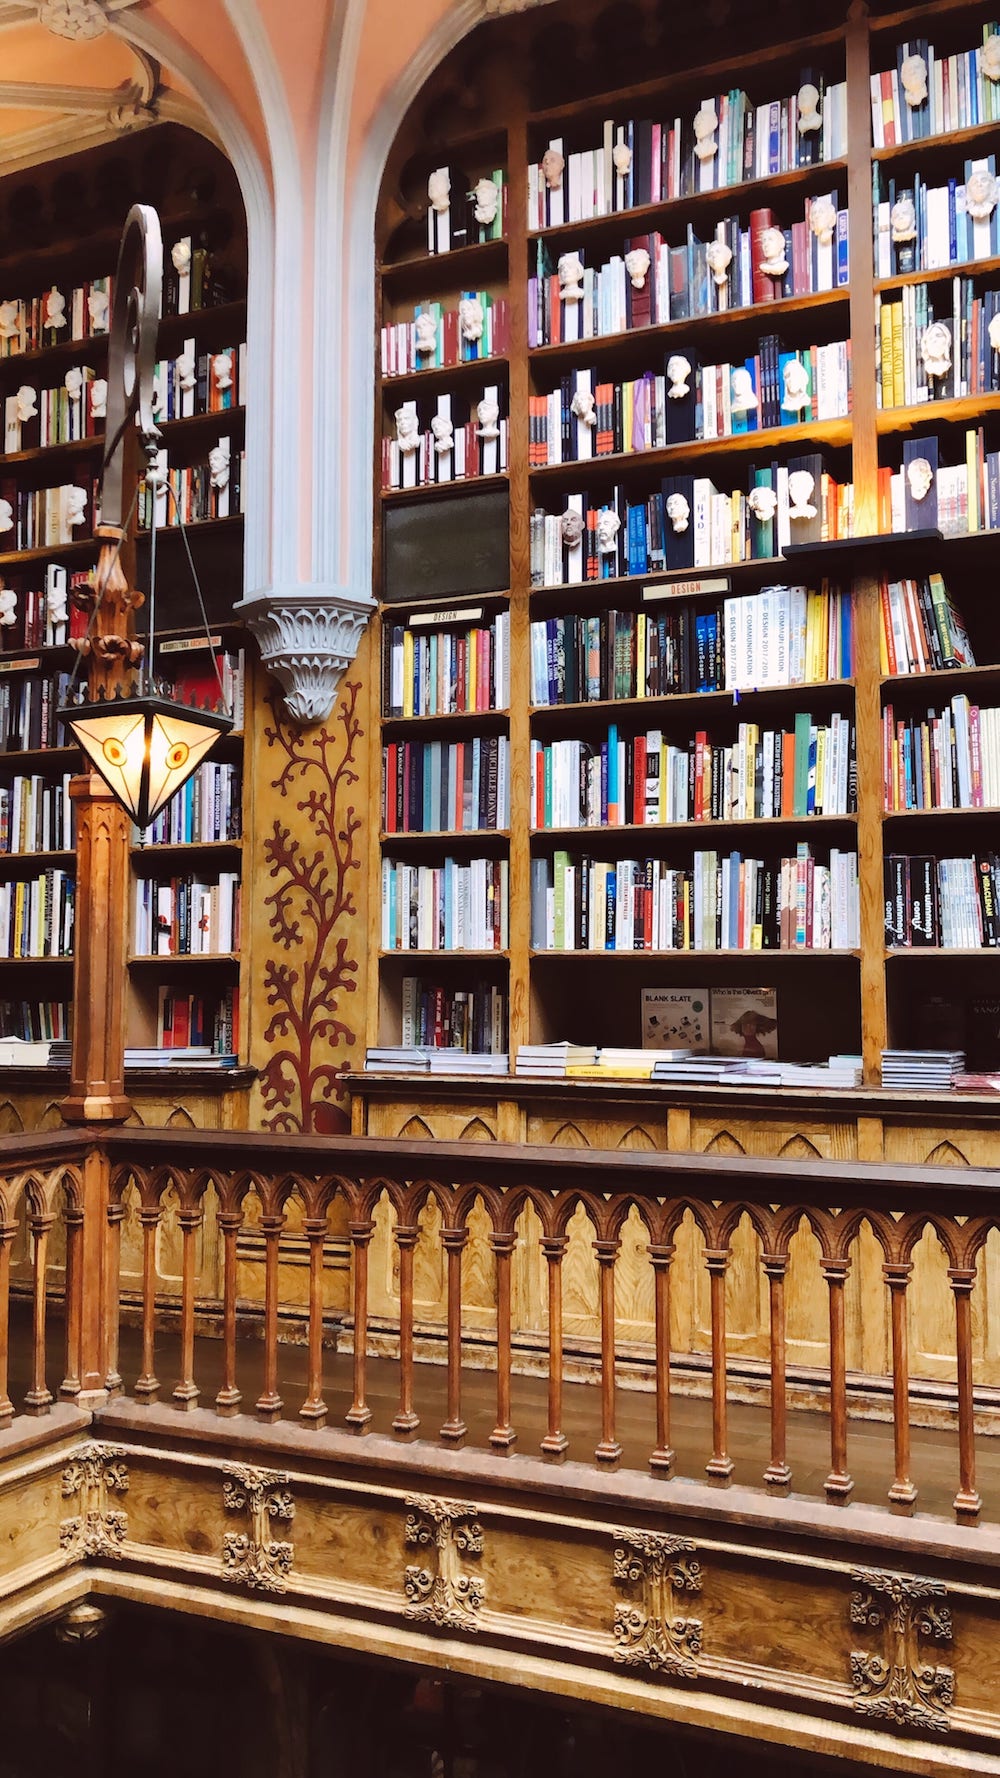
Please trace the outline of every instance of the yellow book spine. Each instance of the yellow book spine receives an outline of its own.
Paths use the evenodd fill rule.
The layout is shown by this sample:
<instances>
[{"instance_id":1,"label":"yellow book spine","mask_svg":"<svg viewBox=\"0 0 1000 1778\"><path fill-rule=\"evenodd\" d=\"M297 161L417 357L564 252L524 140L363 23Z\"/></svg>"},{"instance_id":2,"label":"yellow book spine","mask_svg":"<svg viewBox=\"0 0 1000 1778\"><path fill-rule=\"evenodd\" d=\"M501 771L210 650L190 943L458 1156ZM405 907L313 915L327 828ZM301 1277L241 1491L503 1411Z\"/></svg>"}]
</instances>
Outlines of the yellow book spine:
<instances>
[{"instance_id":1,"label":"yellow book spine","mask_svg":"<svg viewBox=\"0 0 1000 1778\"><path fill-rule=\"evenodd\" d=\"M978 434L973 428L966 431L967 506L967 528L970 533L980 530Z\"/></svg>"},{"instance_id":2,"label":"yellow book spine","mask_svg":"<svg viewBox=\"0 0 1000 1778\"><path fill-rule=\"evenodd\" d=\"M412 632L405 628L403 635L403 717L412 717L414 713L413 685L414 639Z\"/></svg>"},{"instance_id":3,"label":"yellow book spine","mask_svg":"<svg viewBox=\"0 0 1000 1778\"><path fill-rule=\"evenodd\" d=\"M903 406L905 402L904 331L903 325L902 304L892 304L892 406L897 407Z\"/></svg>"}]
</instances>

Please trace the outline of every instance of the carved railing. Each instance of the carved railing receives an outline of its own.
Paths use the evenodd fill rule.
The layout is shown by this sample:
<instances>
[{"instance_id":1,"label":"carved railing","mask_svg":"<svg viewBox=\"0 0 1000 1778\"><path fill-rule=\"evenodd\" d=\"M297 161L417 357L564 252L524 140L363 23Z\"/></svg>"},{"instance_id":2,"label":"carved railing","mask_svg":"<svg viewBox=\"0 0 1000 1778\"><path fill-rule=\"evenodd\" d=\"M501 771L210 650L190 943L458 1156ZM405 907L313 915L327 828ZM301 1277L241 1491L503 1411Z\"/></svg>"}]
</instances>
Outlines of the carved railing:
<instances>
[{"instance_id":1,"label":"carved railing","mask_svg":"<svg viewBox=\"0 0 1000 1778\"><path fill-rule=\"evenodd\" d=\"M221 1417L251 1408L262 1422L285 1413L279 1386L282 1242L291 1205L308 1248L306 1388L298 1419L325 1423L330 1310L323 1288L331 1230L350 1245L345 1321L353 1348L353 1384L346 1425L459 1447L468 1439L463 1407L470 1329L463 1311L463 1274L473 1220L490 1256L491 1316L474 1329L479 1363L495 1370L495 1423L485 1443L499 1455L516 1443L511 1383L518 1363L511 1308L513 1260L530 1233L545 1266L547 1293L533 1364L547 1379L547 1414L539 1448L547 1458L587 1458L567 1437L563 1274L571 1225L587 1218L597 1278L599 1429L592 1461L605 1471L620 1464L619 1371L634 1357L616 1297L624 1231L640 1228L654 1328L648 1370L654 1431L644 1458L661 1479L678 1474L670 1417L684 1379L670 1339L672 1271L681 1230L696 1231L708 1300L706 1449L687 1475L725 1484L733 1474L729 1412L736 1357L727 1335L729 1276L736 1241L751 1239L767 1304L766 1392L770 1443L761 1481L768 1490L787 1493L789 1378L785 1286L794 1253L801 1276L803 1236L813 1260L811 1288L823 1305L826 1361L814 1367L810 1399L828 1413L828 1467L822 1491L831 1503L850 1498L846 1290L861 1230L879 1245L890 1332L893 1464L883 1483L896 1511L911 1510L918 1494L911 1463L911 1391L908 1302L916 1249L930 1238L940 1259L940 1286L950 1296L952 1375L936 1385L953 1424L956 1517L969 1524L979 1518L973 1373L974 1321L987 1241L1000 1224L997 1176L987 1171L768 1162L716 1157L559 1151L479 1145L121 1129L10 1140L0 1164L0 1424L15 1416L6 1383L10 1245L23 1204L33 1245L28 1411L42 1412L53 1399L46 1381L46 1248L56 1218L65 1221L65 1376L59 1393L85 1402L96 1387L122 1392L118 1355L121 1229L128 1216L137 1224L141 1248L141 1347L131 1391L140 1403L158 1400L157 1352L163 1337L155 1258L167 1202L180 1249L174 1406L206 1405L197 1371L199 1244L209 1208L220 1240L221 1378L212 1406ZM439 1425L420 1425L414 1403L418 1363L413 1260L434 1204L434 1238L444 1274L445 1411ZM370 1252L377 1226L390 1232L398 1284L398 1314L392 1343L397 1398L380 1425L370 1403ZM252 1204L255 1237L263 1249L263 1304L252 1348L241 1337L239 1241ZM261 1379L251 1404L242 1395L248 1370Z\"/></svg>"}]
</instances>

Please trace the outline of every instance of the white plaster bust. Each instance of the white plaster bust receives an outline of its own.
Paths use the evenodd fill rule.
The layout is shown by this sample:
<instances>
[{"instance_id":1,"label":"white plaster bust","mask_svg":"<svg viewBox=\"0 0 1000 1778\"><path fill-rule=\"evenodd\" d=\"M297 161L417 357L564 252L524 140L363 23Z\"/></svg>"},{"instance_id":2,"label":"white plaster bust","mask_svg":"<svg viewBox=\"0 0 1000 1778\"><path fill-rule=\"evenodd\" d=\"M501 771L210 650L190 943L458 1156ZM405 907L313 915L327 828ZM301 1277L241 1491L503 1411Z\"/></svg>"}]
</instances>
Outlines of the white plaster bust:
<instances>
[{"instance_id":1,"label":"white plaster bust","mask_svg":"<svg viewBox=\"0 0 1000 1778\"><path fill-rule=\"evenodd\" d=\"M36 391L29 385L20 385L16 393L15 400L17 418L19 423L23 424L35 417L38 411Z\"/></svg>"},{"instance_id":2,"label":"white plaster bust","mask_svg":"<svg viewBox=\"0 0 1000 1778\"><path fill-rule=\"evenodd\" d=\"M171 262L176 272L180 275L186 274L190 268L192 256L192 251L190 239L185 237L177 241L171 249Z\"/></svg>"},{"instance_id":3,"label":"white plaster bust","mask_svg":"<svg viewBox=\"0 0 1000 1778\"><path fill-rule=\"evenodd\" d=\"M67 371L64 378L64 386L71 402L75 404L81 400L84 383L83 371L78 367L73 366Z\"/></svg>"},{"instance_id":4,"label":"white plaster bust","mask_svg":"<svg viewBox=\"0 0 1000 1778\"><path fill-rule=\"evenodd\" d=\"M799 412L810 404L809 384L809 374L804 364L795 357L785 363L782 374L784 389L782 409L789 412Z\"/></svg>"},{"instance_id":5,"label":"white plaster bust","mask_svg":"<svg viewBox=\"0 0 1000 1778\"><path fill-rule=\"evenodd\" d=\"M977 169L971 173L966 183L966 207L969 215L976 221L988 220L996 206L998 198L998 183L995 175L987 169Z\"/></svg>"},{"instance_id":6,"label":"white plaster bust","mask_svg":"<svg viewBox=\"0 0 1000 1778\"><path fill-rule=\"evenodd\" d=\"M798 132L802 135L820 130L822 124L822 117L819 110L819 90L814 84L806 82L800 87L797 98L798 118Z\"/></svg>"},{"instance_id":7,"label":"white plaster bust","mask_svg":"<svg viewBox=\"0 0 1000 1778\"><path fill-rule=\"evenodd\" d=\"M612 159L616 173L623 178L627 176L631 168L633 151L627 143L621 142L615 144L612 150Z\"/></svg>"},{"instance_id":8,"label":"white plaster bust","mask_svg":"<svg viewBox=\"0 0 1000 1778\"><path fill-rule=\"evenodd\" d=\"M642 247L631 249L625 256L624 264L633 288L640 289L644 287L651 263L648 251Z\"/></svg>"},{"instance_id":9,"label":"white plaster bust","mask_svg":"<svg viewBox=\"0 0 1000 1778\"><path fill-rule=\"evenodd\" d=\"M68 620L67 597L65 585L54 585L46 594L46 612L49 623L53 625L65 624Z\"/></svg>"},{"instance_id":10,"label":"white plaster bust","mask_svg":"<svg viewBox=\"0 0 1000 1778\"><path fill-rule=\"evenodd\" d=\"M66 326L65 298L54 284L44 297L43 308L43 327L56 330Z\"/></svg>"},{"instance_id":11,"label":"white plaster bust","mask_svg":"<svg viewBox=\"0 0 1000 1778\"><path fill-rule=\"evenodd\" d=\"M560 256L557 268L561 296L564 301L574 303L582 301L584 294L582 284L585 269L581 258L577 252L570 252Z\"/></svg>"},{"instance_id":12,"label":"white plaster bust","mask_svg":"<svg viewBox=\"0 0 1000 1778\"><path fill-rule=\"evenodd\" d=\"M0 499L0 533L10 532L14 527L13 505L7 499Z\"/></svg>"},{"instance_id":13,"label":"white plaster bust","mask_svg":"<svg viewBox=\"0 0 1000 1778\"><path fill-rule=\"evenodd\" d=\"M487 177L479 179L473 191L468 194L470 199L474 204L474 216L476 221L483 225L490 225L495 221L498 211L500 194L494 181Z\"/></svg>"},{"instance_id":14,"label":"white plaster bust","mask_svg":"<svg viewBox=\"0 0 1000 1778\"><path fill-rule=\"evenodd\" d=\"M98 418L106 417L108 386L106 379L95 379L91 386L91 412L93 417Z\"/></svg>"},{"instance_id":15,"label":"white plaster bust","mask_svg":"<svg viewBox=\"0 0 1000 1778\"><path fill-rule=\"evenodd\" d=\"M928 91L927 84L927 63L921 55L913 54L904 60L900 69L900 79L907 104L913 108L926 101Z\"/></svg>"},{"instance_id":16,"label":"white plaster bust","mask_svg":"<svg viewBox=\"0 0 1000 1778\"><path fill-rule=\"evenodd\" d=\"M18 304L10 299L0 303L0 338L7 339L14 337L19 332L18 317Z\"/></svg>"},{"instance_id":17,"label":"white plaster bust","mask_svg":"<svg viewBox=\"0 0 1000 1778\"><path fill-rule=\"evenodd\" d=\"M778 503L777 493L771 486L757 485L751 491L748 498L748 504L755 518L762 523L769 523L774 517Z\"/></svg>"},{"instance_id":18,"label":"white plaster bust","mask_svg":"<svg viewBox=\"0 0 1000 1778\"><path fill-rule=\"evenodd\" d=\"M499 419L499 405L495 397L489 396L484 396L477 405L477 418L479 422L476 436L489 442L500 437Z\"/></svg>"},{"instance_id":19,"label":"white plaster bust","mask_svg":"<svg viewBox=\"0 0 1000 1778\"><path fill-rule=\"evenodd\" d=\"M837 225L837 209L829 197L822 197L813 201L810 207L810 228L822 246L831 245Z\"/></svg>"},{"instance_id":20,"label":"white plaster bust","mask_svg":"<svg viewBox=\"0 0 1000 1778\"><path fill-rule=\"evenodd\" d=\"M213 355L212 368L218 390L225 390L233 387L233 355L229 350Z\"/></svg>"},{"instance_id":21,"label":"white plaster bust","mask_svg":"<svg viewBox=\"0 0 1000 1778\"><path fill-rule=\"evenodd\" d=\"M941 378L947 375L952 363L952 341L950 328L944 321L935 321L924 328L920 340L921 359L928 377Z\"/></svg>"},{"instance_id":22,"label":"white plaster bust","mask_svg":"<svg viewBox=\"0 0 1000 1778\"><path fill-rule=\"evenodd\" d=\"M716 286L721 287L727 284L730 265L733 257L732 250L725 240L717 238L708 244L706 258Z\"/></svg>"},{"instance_id":23,"label":"white plaster bust","mask_svg":"<svg viewBox=\"0 0 1000 1778\"><path fill-rule=\"evenodd\" d=\"M1000 313L997 313L991 318L988 329L988 335L991 348L996 351L1000 351Z\"/></svg>"},{"instance_id":24,"label":"white plaster bust","mask_svg":"<svg viewBox=\"0 0 1000 1778\"><path fill-rule=\"evenodd\" d=\"M772 278L783 278L788 270L784 236L781 229L773 226L765 229L761 236L761 250L763 257L758 268Z\"/></svg>"},{"instance_id":25,"label":"white plaster bust","mask_svg":"<svg viewBox=\"0 0 1000 1778\"><path fill-rule=\"evenodd\" d=\"M567 509L560 517L560 527L562 539L565 545L570 548L578 546L582 538L584 529L584 519L580 513L572 509Z\"/></svg>"},{"instance_id":26,"label":"white plaster bust","mask_svg":"<svg viewBox=\"0 0 1000 1778\"><path fill-rule=\"evenodd\" d=\"M92 331L106 331L108 324L109 296L107 292L98 289L90 292L88 296L88 310Z\"/></svg>"},{"instance_id":27,"label":"white plaster bust","mask_svg":"<svg viewBox=\"0 0 1000 1778\"><path fill-rule=\"evenodd\" d=\"M449 210L451 185L450 174L447 167L442 167L432 171L429 175L427 189L431 208L439 215Z\"/></svg>"},{"instance_id":28,"label":"white plaster bust","mask_svg":"<svg viewBox=\"0 0 1000 1778\"><path fill-rule=\"evenodd\" d=\"M440 457L448 454L453 450L454 436L454 428L452 420L441 414L435 414L431 421L431 431L435 440L435 451Z\"/></svg>"},{"instance_id":29,"label":"white plaster bust","mask_svg":"<svg viewBox=\"0 0 1000 1778\"><path fill-rule=\"evenodd\" d=\"M429 311L423 311L416 316L415 323L415 350L420 355L425 355L436 351L438 330L436 318Z\"/></svg>"},{"instance_id":30,"label":"white plaster bust","mask_svg":"<svg viewBox=\"0 0 1000 1778\"><path fill-rule=\"evenodd\" d=\"M701 107L694 117L693 124L695 139L694 153L698 160L704 162L713 159L717 152L717 141L715 135L719 121L715 106L707 103Z\"/></svg>"},{"instance_id":31,"label":"white plaster bust","mask_svg":"<svg viewBox=\"0 0 1000 1778\"><path fill-rule=\"evenodd\" d=\"M231 441L227 438L221 440L209 451L209 461L211 485L220 491L228 486L230 476Z\"/></svg>"},{"instance_id":32,"label":"white plaster bust","mask_svg":"<svg viewBox=\"0 0 1000 1778\"><path fill-rule=\"evenodd\" d=\"M458 307L459 327L462 339L471 342L481 339L484 331L485 317L483 306L478 297L467 296L460 299Z\"/></svg>"},{"instance_id":33,"label":"white plaster bust","mask_svg":"<svg viewBox=\"0 0 1000 1778\"><path fill-rule=\"evenodd\" d=\"M15 625L17 617L17 598L14 590L5 586L0 586L0 625L7 627Z\"/></svg>"},{"instance_id":34,"label":"white plaster bust","mask_svg":"<svg viewBox=\"0 0 1000 1778\"><path fill-rule=\"evenodd\" d=\"M557 149L549 147L542 156L541 169L547 187L551 192L561 187L565 162L563 154Z\"/></svg>"},{"instance_id":35,"label":"white plaster bust","mask_svg":"<svg viewBox=\"0 0 1000 1778\"><path fill-rule=\"evenodd\" d=\"M758 409L758 399L754 391L751 373L745 366L737 366L731 371L731 411L739 414Z\"/></svg>"},{"instance_id":36,"label":"white plaster bust","mask_svg":"<svg viewBox=\"0 0 1000 1778\"><path fill-rule=\"evenodd\" d=\"M179 355L176 361L176 373L179 387L183 392L188 392L196 386L196 361L194 353L186 350Z\"/></svg>"},{"instance_id":37,"label":"white plaster bust","mask_svg":"<svg viewBox=\"0 0 1000 1778\"><path fill-rule=\"evenodd\" d=\"M793 521L807 520L816 516L817 510L811 499L815 485L815 479L809 471L800 470L790 473L788 480L788 487L790 503L789 518Z\"/></svg>"},{"instance_id":38,"label":"white plaster bust","mask_svg":"<svg viewBox=\"0 0 1000 1778\"><path fill-rule=\"evenodd\" d=\"M981 54L981 66L983 74L994 83L1000 80L1000 35L993 31L985 40Z\"/></svg>"},{"instance_id":39,"label":"white plaster bust","mask_svg":"<svg viewBox=\"0 0 1000 1778\"><path fill-rule=\"evenodd\" d=\"M420 428L415 403L405 403L395 411L396 438L399 449L403 455L410 455L418 449L420 444Z\"/></svg>"},{"instance_id":40,"label":"white plaster bust","mask_svg":"<svg viewBox=\"0 0 1000 1778\"><path fill-rule=\"evenodd\" d=\"M671 523L673 531L678 534L682 533L688 529L690 512L689 502L684 495L676 492L668 496L666 503L666 513Z\"/></svg>"},{"instance_id":41,"label":"white plaster bust","mask_svg":"<svg viewBox=\"0 0 1000 1778\"><path fill-rule=\"evenodd\" d=\"M667 361L666 370L669 383L668 397L672 399L682 399L690 393L688 380L692 372L692 364L683 354L671 354Z\"/></svg>"},{"instance_id":42,"label":"white plaster bust","mask_svg":"<svg viewBox=\"0 0 1000 1778\"><path fill-rule=\"evenodd\" d=\"M915 239L917 233L915 204L912 196L907 194L897 198L892 207L890 214L891 237L894 242L903 243Z\"/></svg>"},{"instance_id":43,"label":"white plaster bust","mask_svg":"<svg viewBox=\"0 0 1000 1778\"><path fill-rule=\"evenodd\" d=\"M576 389L571 402L571 413L584 424L590 427L596 426L597 420L595 408L595 397L592 391L581 389Z\"/></svg>"},{"instance_id":44,"label":"white plaster bust","mask_svg":"<svg viewBox=\"0 0 1000 1778\"><path fill-rule=\"evenodd\" d=\"M929 492L934 480L934 473L928 458L918 457L909 461L906 468L907 481L912 498L916 501L922 501Z\"/></svg>"},{"instance_id":45,"label":"white plaster bust","mask_svg":"<svg viewBox=\"0 0 1000 1778\"><path fill-rule=\"evenodd\" d=\"M86 509L88 502L88 494L85 488L73 485L69 487L67 495L67 521L70 527L82 526L86 521Z\"/></svg>"},{"instance_id":46,"label":"white plaster bust","mask_svg":"<svg viewBox=\"0 0 1000 1778\"><path fill-rule=\"evenodd\" d=\"M603 509L598 513L597 530L598 551L602 554L608 554L613 553L616 547L616 540L621 527L621 521L617 513L612 509Z\"/></svg>"}]
</instances>

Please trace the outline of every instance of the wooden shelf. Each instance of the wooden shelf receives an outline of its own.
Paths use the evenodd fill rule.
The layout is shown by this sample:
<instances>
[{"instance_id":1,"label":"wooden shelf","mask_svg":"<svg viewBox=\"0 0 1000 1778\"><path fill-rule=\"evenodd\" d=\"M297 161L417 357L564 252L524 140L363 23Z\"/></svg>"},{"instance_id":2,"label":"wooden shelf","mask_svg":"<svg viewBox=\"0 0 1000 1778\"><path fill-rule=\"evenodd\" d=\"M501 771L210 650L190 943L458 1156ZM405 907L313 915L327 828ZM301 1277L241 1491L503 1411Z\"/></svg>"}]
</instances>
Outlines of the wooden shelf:
<instances>
[{"instance_id":1,"label":"wooden shelf","mask_svg":"<svg viewBox=\"0 0 1000 1778\"><path fill-rule=\"evenodd\" d=\"M186 966L191 964L226 965L237 966L240 961L239 953L187 953L171 952L162 954L134 954L129 957L128 964L129 969L160 968L172 968L177 965Z\"/></svg>"},{"instance_id":2,"label":"wooden shelf","mask_svg":"<svg viewBox=\"0 0 1000 1778\"><path fill-rule=\"evenodd\" d=\"M595 473L621 473L636 462L653 470L676 465L683 461L771 451L784 445L794 452L809 442L828 449L849 445L852 437L852 422L849 416L835 420L799 423L708 440L691 440L643 451L614 453L530 468L532 482L562 479L574 474L585 476ZM691 576L708 571L691 569Z\"/></svg>"},{"instance_id":3,"label":"wooden shelf","mask_svg":"<svg viewBox=\"0 0 1000 1778\"><path fill-rule=\"evenodd\" d=\"M5 867L10 866L20 874L29 875L52 868L72 868L75 864L75 852L71 850L41 851L31 852L0 852L0 874L3 874Z\"/></svg>"},{"instance_id":4,"label":"wooden shelf","mask_svg":"<svg viewBox=\"0 0 1000 1778\"><path fill-rule=\"evenodd\" d=\"M720 210L728 212L753 207L753 202L761 193L782 195L797 188L824 190L844 179L848 164L846 160L832 160L794 169L767 177L722 187L709 192L698 192L576 222L528 231L528 243L542 239L560 244L620 223L625 235L643 234L660 224L681 216L701 215Z\"/></svg>"},{"instance_id":5,"label":"wooden shelf","mask_svg":"<svg viewBox=\"0 0 1000 1778\"><path fill-rule=\"evenodd\" d=\"M656 697L600 700L571 704L543 705L531 706L529 713L532 722L571 717L577 719L586 713L606 718L622 712L636 717L646 711L669 707L682 713L684 708L693 709L708 705L718 713L757 699L793 699L797 702L811 694L854 693L854 680L829 680L800 685L758 688L736 692L729 690L669 693Z\"/></svg>"},{"instance_id":6,"label":"wooden shelf","mask_svg":"<svg viewBox=\"0 0 1000 1778\"><path fill-rule=\"evenodd\" d=\"M529 348L528 359L532 367L559 366L567 358L577 363L583 355L601 358L625 347L636 348L641 342L648 341L654 349L673 338L696 339L704 333L714 333L719 327L752 326L802 313L821 313L832 308L848 308L850 293L846 286L827 292L815 292L769 302L717 311L706 315L668 321L647 327L594 336L577 341L562 341Z\"/></svg>"},{"instance_id":7,"label":"wooden shelf","mask_svg":"<svg viewBox=\"0 0 1000 1778\"><path fill-rule=\"evenodd\" d=\"M384 847L393 848L399 844L416 844L422 842L438 845L464 842L480 844L495 841L503 843L509 840L509 829L492 829L405 831L394 832L387 830L380 830L380 842Z\"/></svg>"},{"instance_id":8,"label":"wooden shelf","mask_svg":"<svg viewBox=\"0 0 1000 1778\"><path fill-rule=\"evenodd\" d=\"M238 858L242 854L244 843L242 838L209 841L195 840L187 842L154 841L146 845L133 842L131 849L131 858L133 869L138 874L146 875L154 872L163 864L185 862L195 866L200 859L226 856Z\"/></svg>"},{"instance_id":9,"label":"wooden shelf","mask_svg":"<svg viewBox=\"0 0 1000 1778\"><path fill-rule=\"evenodd\" d=\"M390 950L380 949L379 956L386 961L402 961L418 963L424 967L450 965L454 962L469 961L485 962L489 961L506 962L509 958L508 950L476 950L468 949L419 951L415 950Z\"/></svg>"},{"instance_id":10,"label":"wooden shelf","mask_svg":"<svg viewBox=\"0 0 1000 1778\"><path fill-rule=\"evenodd\" d=\"M503 239L470 243L445 253L419 255L409 259L379 261L378 270L385 290L397 299L403 290L414 291L423 296L439 286L470 286L475 283L480 287L506 278L508 250L508 239Z\"/></svg>"},{"instance_id":11,"label":"wooden shelf","mask_svg":"<svg viewBox=\"0 0 1000 1778\"><path fill-rule=\"evenodd\" d=\"M877 430L880 435L891 435L897 432L910 432L913 428L940 424L978 423L986 414L1000 413L1000 393L990 392L980 394L895 408L879 409L877 416Z\"/></svg>"},{"instance_id":12,"label":"wooden shelf","mask_svg":"<svg viewBox=\"0 0 1000 1778\"><path fill-rule=\"evenodd\" d=\"M876 277L874 281L874 292L889 291L905 284L931 283L953 278L957 275L974 276L993 273L1000 269L1000 256L977 260L957 262L944 267L897 274L882 278ZM993 126L994 130L1000 126Z\"/></svg>"},{"instance_id":13,"label":"wooden shelf","mask_svg":"<svg viewBox=\"0 0 1000 1778\"><path fill-rule=\"evenodd\" d=\"M982 958L989 957L1000 958L1000 948L990 947L915 947L891 947L886 949L885 956L887 960L897 960L901 958L950 958L967 957Z\"/></svg>"},{"instance_id":14,"label":"wooden shelf","mask_svg":"<svg viewBox=\"0 0 1000 1778\"><path fill-rule=\"evenodd\" d=\"M0 752L0 774L8 764L17 776L51 765L56 772L70 770L80 762L81 752L76 745L26 750Z\"/></svg>"},{"instance_id":15,"label":"wooden shelf","mask_svg":"<svg viewBox=\"0 0 1000 1778\"><path fill-rule=\"evenodd\" d=\"M508 472L500 472L495 474L468 476L441 483L421 484L414 488L400 489L381 489L381 497L384 504L394 506L439 498L467 488L473 491L503 487L509 484Z\"/></svg>"},{"instance_id":16,"label":"wooden shelf","mask_svg":"<svg viewBox=\"0 0 1000 1778\"><path fill-rule=\"evenodd\" d=\"M987 807L970 809L952 808L886 810L883 815L883 823L927 820L938 821L949 816L953 821L967 820L996 822L1000 814L1000 809Z\"/></svg>"},{"instance_id":17,"label":"wooden shelf","mask_svg":"<svg viewBox=\"0 0 1000 1778\"><path fill-rule=\"evenodd\" d=\"M506 377L509 361L506 355L461 362L450 365L433 366L395 374L382 379L382 390L396 401L400 390L411 386L440 392L446 389L485 379L487 383L501 381Z\"/></svg>"},{"instance_id":18,"label":"wooden shelf","mask_svg":"<svg viewBox=\"0 0 1000 1778\"><path fill-rule=\"evenodd\" d=\"M439 727L445 727L450 731L457 726L472 727L493 734L499 732L509 721L509 713L506 709L477 712L457 712L437 713L420 716L383 716L382 721L383 730L388 729L395 731L401 728L408 732L413 729L423 734L436 732Z\"/></svg>"},{"instance_id":19,"label":"wooden shelf","mask_svg":"<svg viewBox=\"0 0 1000 1778\"><path fill-rule=\"evenodd\" d=\"M985 147L995 141L998 124L987 122L947 132L938 132L909 143L900 143L887 147L872 149L872 159L877 162L890 164L915 155L925 157L935 151L960 150L980 143Z\"/></svg>"},{"instance_id":20,"label":"wooden shelf","mask_svg":"<svg viewBox=\"0 0 1000 1778\"><path fill-rule=\"evenodd\" d=\"M856 812L844 815L812 815L781 817L759 817L654 823L624 823L611 825L565 828L532 828L529 833L533 841L551 840L555 846L572 845L578 849L582 841L595 835L603 838L619 835L638 840L645 836L680 835L690 840L704 833L737 832L753 833L759 831L779 834L793 830L800 838L814 828L855 827L857 822Z\"/></svg>"},{"instance_id":21,"label":"wooden shelf","mask_svg":"<svg viewBox=\"0 0 1000 1778\"><path fill-rule=\"evenodd\" d=\"M743 959L756 963L777 959L788 960L799 959L836 961L848 958L860 958L861 953L858 949L840 950L726 949L721 947L711 950L702 949L674 950L533 950L531 954L534 960L603 958L618 959L631 959L648 964L652 960L661 961L690 960L702 966L713 958Z\"/></svg>"},{"instance_id":22,"label":"wooden shelf","mask_svg":"<svg viewBox=\"0 0 1000 1778\"><path fill-rule=\"evenodd\" d=\"M0 957L0 968L9 969L28 967L35 969L54 966L58 968L72 967L73 961L72 954L53 957L32 957L22 958Z\"/></svg>"},{"instance_id":23,"label":"wooden shelf","mask_svg":"<svg viewBox=\"0 0 1000 1778\"><path fill-rule=\"evenodd\" d=\"M25 550L0 552L0 568L25 566L54 559L76 561L91 557L95 563L99 554L100 541L90 536L68 543L55 544Z\"/></svg>"}]
</instances>

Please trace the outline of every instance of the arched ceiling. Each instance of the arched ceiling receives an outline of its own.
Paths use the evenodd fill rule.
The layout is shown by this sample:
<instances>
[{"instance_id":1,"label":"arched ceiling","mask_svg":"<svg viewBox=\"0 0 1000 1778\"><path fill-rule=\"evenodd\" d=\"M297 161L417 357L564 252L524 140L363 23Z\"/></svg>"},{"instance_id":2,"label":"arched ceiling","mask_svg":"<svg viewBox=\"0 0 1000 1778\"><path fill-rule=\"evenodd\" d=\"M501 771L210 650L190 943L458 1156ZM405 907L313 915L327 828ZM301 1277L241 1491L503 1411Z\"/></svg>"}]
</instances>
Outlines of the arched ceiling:
<instances>
[{"instance_id":1,"label":"arched ceiling","mask_svg":"<svg viewBox=\"0 0 1000 1778\"><path fill-rule=\"evenodd\" d=\"M203 112L181 83L166 73L154 59L127 41L127 14L143 12L148 0L0 0L0 175L63 153L71 153L159 120L172 119L209 133Z\"/></svg>"}]
</instances>

